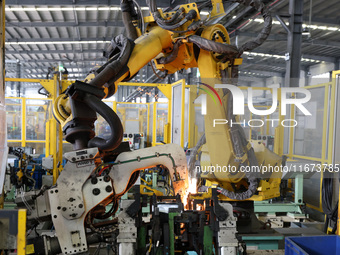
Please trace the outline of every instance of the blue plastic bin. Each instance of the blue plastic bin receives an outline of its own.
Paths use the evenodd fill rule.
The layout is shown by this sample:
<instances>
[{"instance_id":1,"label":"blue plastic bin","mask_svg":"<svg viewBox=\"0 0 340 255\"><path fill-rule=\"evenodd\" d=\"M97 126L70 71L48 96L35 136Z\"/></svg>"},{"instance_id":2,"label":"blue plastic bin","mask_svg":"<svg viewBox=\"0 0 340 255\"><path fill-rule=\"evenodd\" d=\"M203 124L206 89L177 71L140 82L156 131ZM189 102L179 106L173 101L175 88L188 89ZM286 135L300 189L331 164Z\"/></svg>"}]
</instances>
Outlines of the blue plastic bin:
<instances>
[{"instance_id":1,"label":"blue plastic bin","mask_svg":"<svg viewBox=\"0 0 340 255\"><path fill-rule=\"evenodd\" d=\"M336 235L328 236L318 236L296 237L286 237L285 242L285 255L340 255L340 236L334 236Z\"/></svg>"}]
</instances>

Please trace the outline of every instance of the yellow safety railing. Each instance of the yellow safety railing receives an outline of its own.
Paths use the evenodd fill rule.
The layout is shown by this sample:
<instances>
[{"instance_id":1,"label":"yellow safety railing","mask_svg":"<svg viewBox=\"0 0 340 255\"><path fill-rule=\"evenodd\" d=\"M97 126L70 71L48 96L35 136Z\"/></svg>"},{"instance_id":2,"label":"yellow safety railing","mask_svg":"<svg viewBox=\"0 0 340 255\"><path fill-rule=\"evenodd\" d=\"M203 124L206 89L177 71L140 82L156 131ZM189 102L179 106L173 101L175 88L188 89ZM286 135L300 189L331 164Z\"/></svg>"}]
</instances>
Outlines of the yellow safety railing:
<instances>
[{"instance_id":1,"label":"yellow safety railing","mask_svg":"<svg viewBox=\"0 0 340 255\"><path fill-rule=\"evenodd\" d=\"M319 203L317 206L312 204L307 204L309 207L322 212L322 191L323 171L330 165L334 164L333 153L334 155L334 143L335 139L334 134L334 126L336 106L337 77L340 75L340 71L333 71L331 81L325 83L302 87L311 91L318 89L317 96L324 92L323 101L319 104L323 106L322 110L318 108L314 115L323 114L319 121L315 120L317 122L322 122L322 130L317 130L322 133L320 137L321 141L318 147L322 149L320 155L310 155L311 148L304 153L303 154L296 151L294 147L296 143L295 139L297 135L297 127L290 127L288 138L289 138L288 159L293 160L305 160L320 164L321 168L320 174L319 193ZM290 118L293 119L296 117L296 111L295 106L291 107ZM315 140L319 137L314 137L310 138ZM303 140L303 144L307 143Z\"/></svg>"},{"instance_id":2,"label":"yellow safety railing","mask_svg":"<svg viewBox=\"0 0 340 255\"><path fill-rule=\"evenodd\" d=\"M44 126L44 134L43 139L39 139L37 133L31 135L31 137L36 137L36 139L28 139L27 131L28 127L28 117L30 114L27 107L34 106L43 106L45 102L48 102L47 111L51 111L51 99L39 98L6 97L7 113L7 117L13 114L12 119L8 123L8 132L10 139L8 139L8 146L20 147L33 146L38 154L45 154L47 158L51 153L49 143L58 141L53 141L52 137L57 137L55 133L51 133L51 127L50 118L53 118L51 112L49 113L47 118L43 120L37 118L38 124ZM139 132L144 134L147 139L146 142L152 146L160 145L163 142L167 143L166 139L170 136L169 129L166 128L168 124L169 108L169 102L138 103L122 102L104 100L104 102L116 112L121 119L124 127L130 122L135 121L139 121ZM95 124L97 135L102 133L108 125L100 115L97 121ZM126 112L132 109L138 109L138 116L134 119L130 119L126 117ZM55 129L55 132L61 132L61 129ZM16 130L20 130L14 134L16 135L10 135ZM57 152L62 155L62 148ZM68 144L66 141L62 141L63 145ZM154 112L150 112L151 105ZM34 100L35 104L29 103ZM10 108L16 107L15 111ZM154 118L150 119L151 113ZM150 130L150 126L153 126L152 130Z\"/></svg>"},{"instance_id":3,"label":"yellow safety railing","mask_svg":"<svg viewBox=\"0 0 340 255\"><path fill-rule=\"evenodd\" d=\"M27 119L28 114L26 109L31 106L47 106L49 109L46 111L50 111L50 105L51 99L33 98L6 97L7 115L7 119L11 115L16 114L15 118L20 118L20 125L17 125L17 123L12 123L16 121L14 120L7 124L12 124L12 128L8 126L8 137L12 137L8 140L9 146L12 143L20 143L20 147L26 147L27 143L42 143L42 144L46 142L46 137L43 139L36 139L27 139L27 128L28 124ZM19 107L21 111L17 114L16 110L13 112L7 109L12 106ZM37 101L41 101L42 104L36 104L27 103L27 101L33 101L31 100ZM18 137L17 133L11 136L13 130L15 131L17 129L21 130L21 131ZM48 127L43 130L46 130L46 134L48 137L47 131ZM43 104L43 103L48 101L48 105ZM43 124L47 123L48 119L47 118ZM43 151L39 151L39 153L43 153Z\"/></svg>"}]
</instances>

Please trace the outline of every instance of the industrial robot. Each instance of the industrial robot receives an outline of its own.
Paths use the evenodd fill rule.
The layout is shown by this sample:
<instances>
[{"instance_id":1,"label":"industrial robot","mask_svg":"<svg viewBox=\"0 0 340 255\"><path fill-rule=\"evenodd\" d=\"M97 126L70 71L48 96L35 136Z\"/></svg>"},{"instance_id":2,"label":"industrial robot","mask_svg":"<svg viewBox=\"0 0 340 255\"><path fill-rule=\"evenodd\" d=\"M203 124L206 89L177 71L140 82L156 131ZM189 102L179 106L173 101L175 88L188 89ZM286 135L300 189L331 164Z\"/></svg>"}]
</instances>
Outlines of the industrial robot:
<instances>
[{"instance_id":1,"label":"industrial robot","mask_svg":"<svg viewBox=\"0 0 340 255\"><path fill-rule=\"evenodd\" d=\"M164 10L158 9L155 0L149 0L150 17L143 17L136 1L123 0L121 4L122 16L128 34L115 37L106 53L108 60L104 65L94 71L83 81L76 81L62 93L54 103L53 114L60 124L66 141L73 145L73 151L63 154L67 162L55 185L48 189L25 193L17 198L18 204L29 208L28 219L37 222L52 221L55 232L55 236L41 235L28 242L36 254L72 254L89 253L91 244L112 243L115 254L173 254L180 249L180 255L193 250L200 254L237 254L240 248L236 236L236 220L231 202L270 199L279 195L280 174L264 176L250 173L205 173L198 176L200 180L197 194L188 195L189 179L193 177L192 164L197 161L198 151L202 152L202 164L226 166L257 166L261 164L282 165L282 158L266 149L262 144L248 142L241 125L226 125L212 126L213 119L238 119L233 113L233 97L228 89L215 89L221 99L221 106L217 108L211 98L207 98L207 113L205 117L205 133L193 151L189 166L183 148L175 144L168 144L131 151L128 145L122 142L123 130L120 120L116 113L101 100L114 95L120 82L127 81L134 77L140 69L150 62L157 69L167 74L172 74L183 69L198 67L202 82L213 87L217 84L225 83L237 85L238 67L242 62L242 52L252 50L264 42L270 33L272 19L266 6L259 0L238 0L234 1L246 6L253 6L264 18L264 27L255 39L238 47L231 45L227 30L219 21L225 14L223 0L215 0L184 4ZM122 199L136 182L141 171L156 167L165 169L171 180L173 197L152 197L147 200L137 192L132 199ZM94 128L98 113L110 125L111 135L106 139L97 137ZM148 226L143 217L141 208L148 208L152 216ZM202 18L200 12L204 9L210 9L209 16ZM199 210L192 207L198 200L202 205ZM169 202L172 206L160 205L160 200ZM164 213L168 213L168 220L163 222ZM193 210L187 211L183 203ZM220 203L222 199L230 202Z\"/></svg>"}]
</instances>

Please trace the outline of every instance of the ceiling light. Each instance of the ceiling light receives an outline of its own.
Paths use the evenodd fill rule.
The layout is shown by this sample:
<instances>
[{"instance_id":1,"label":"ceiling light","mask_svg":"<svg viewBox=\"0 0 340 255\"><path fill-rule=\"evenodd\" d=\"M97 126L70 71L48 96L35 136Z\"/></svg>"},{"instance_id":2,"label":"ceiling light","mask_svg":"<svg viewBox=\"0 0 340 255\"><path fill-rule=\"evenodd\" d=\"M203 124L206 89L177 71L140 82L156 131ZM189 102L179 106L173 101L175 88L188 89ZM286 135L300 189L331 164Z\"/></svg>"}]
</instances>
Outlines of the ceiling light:
<instances>
[{"instance_id":1,"label":"ceiling light","mask_svg":"<svg viewBox=\"0 0 340 255\"><path fill-rule=\"evenodd\" d=\"M110 41L49 41L43 42L39 41L35 42L21 41L23 42L17 41L19 42L5 42L6 45L25 45L38 44L42 45L59 44L79 44L96 43L110 43ZM54 38L50 39L53 40L53 39Z\"/></svg>"},{"instance_id":2,"label":"ceiling light","mask_svg":"<svg viewBox=\"0 0 340 255\"><path fill-rule=\"evenodd\" d=\"M337 31L340 29L336 27L327 27L327 30L333 31Z\"/></svg>"},{"instance_id":3,"label":"ceiling light","mask_svg":"<svg viewBox=\"0 0 340 255\"><path fill-rule=\"evenodd\" d=\"M324 26L312 25L302 24L303 28L316 29L320 30L333 31L340 31L340 28L338 27L330 27ZM265 21L262 19L258 18L256 19L252 20L259 23L263 23ZM273 23L271 24L280 25L280 22L275 20L275 21L271 22ZM285 23L288 27L289 23L289 22L285 22Z\"/></svg>"},{"instance_id":4,"label":"ceiling light","mask_svg":"<svg viewBox=\"0 0 340 255\"><path fill-rule=\"evenodd\" d=\"M262 19L254 19L254 21L259 23L263 23L265 21Z\"/></svg>"},{"instance_id":5,"label":"ceiling light","mask_svg":"<svg viewBox=\"0 0 340 255\"><path fill-rule=\"evenodd\" d=\"M112 6L110 7L36 7L38 8L30 7L6 7L5 10L8 11L75 11L93 11L102 10L100 11L109 10L120 10L120 7L118 6ZM142 7L142 11L144 7Z\"/></svg>"}]
</instances>

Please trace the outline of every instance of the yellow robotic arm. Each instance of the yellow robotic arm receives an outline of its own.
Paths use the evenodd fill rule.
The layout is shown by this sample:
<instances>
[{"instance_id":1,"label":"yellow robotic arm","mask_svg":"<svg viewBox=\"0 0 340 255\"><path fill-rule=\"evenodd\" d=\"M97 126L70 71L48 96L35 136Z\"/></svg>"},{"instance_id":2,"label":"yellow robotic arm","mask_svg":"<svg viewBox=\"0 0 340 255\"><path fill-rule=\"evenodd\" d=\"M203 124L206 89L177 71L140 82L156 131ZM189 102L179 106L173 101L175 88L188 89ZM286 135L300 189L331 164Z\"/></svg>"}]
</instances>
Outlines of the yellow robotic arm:
<instances>
[{"instance_id":1,"label":"yellow robotic arm","mask_svg":"<svg viewBox=\"0 0 340 255\"><path fill-rule=\"evenodd\" d=\"M182 197L182 202L188 192L188 176L187 159L182 147L174 144L170 144L132 151L121 146L123 128L119 118L115 112L101 100L115 94L119 82L131 79L143 66L152 60L159 70L173 73L184 68L198 67L201 74L202 82L212 87L216 84L225 83L235 84L238 72L237 68L242 62L241 56L243 51L253 49L258 46L268 37L271 26L271 18L261 0L235 0L241 3L253 6L264 16L264 27L256 39L244 44L239 48L231 45L227 31L217 20L224 12L222 0L214 0L199 4L193 3L179 6L168 12L159 11L154 0L150 0L149 5L151 16L143 18L148 25L143 30L135 29L134 15L130 0L122 0L123 19L127 30L128 38L120 35L112 40L107 62L83 81L76 81L56 100L53 111L56 119L60 122L65 139L73 145L74 151L64 154L67 162L56 183L47 193L52 218L59 244L55 253L74 254L87 252L89 243L84 224L102 236L107 233L96 228L93 219L108 219L116 213L119 198L126 193L139 177L139 171L161 165L168 170L174 192ZM258 145L252 145L246 140L242 127L223 125L212 128L212 119L236 119L233 113L231 93L225 89L215 89L222 100L222 105L216 108L211 100L207 97L207 114L205 118L205 138L197 148L204 152L201 164L240 167L245 165L257 167L259 163L281 164L281 158ZM266 199L277 195L279 181L281 176L270 176L258 183L257 176L238 172L201 175L205 180L208 191L200 196L210 195L211 187L217 187L221 194L219 198L226 198L234 200L259 199ZM99 113L110 125L111 135L107 140L95 136L94 124ZM207 20L202 20L199 13L202 8L212 6L211 14ZM110 203L112 207L107 213L105 209ZM97 243L101 240L90 240Z\"/></svg>"},{"instance_id":2,"label":"yellow robotic arm","mask_svg":"<svg viewBox=\"0 0 340 255\"><path fill-rule=\"evenodd\" d=\"M153 60L156 67L160 70L172 73L185 68L198 67L201 75L202 82L212 86L222 83L234 83L238 73L238 66L243 62L240 57L245 50L251 50L263 43L270 33L271 25L271 17L260 0L239 0L238 2L253 6L262 13L264 20L264 27L256 39L243 45L239 48L231 45L227 31L222 24L207 25L224 13L222 0L211 0L212 11L208 20L202 20L199 13L206 3L200 5L193 3L182 5L169 12L158 10L154 0L149 3L151 16L143 18L148 24L143 35L135 39L138 32L134 31L133 21L129 15L130 10L128 1L123 1L122 6L124 19L130 39L121 35L112 40L112 49L107 63L97 70L94 76L88 78L83 82L78 81L70 86L64 94L59 97L54 106L54 115L61 124L66 140L74 145L74 150L80 150L86 148L97 147L101 153L114 150L118 147L122 139L123 129L119 119L115 113L100 100L109 97L115 93L119 82L127 80L134 76L139 70L149 62ZM258 158L269 154L266 150L259 148L260 153L256 158L254 149L248 142L241 127L236 125L232 127L225 125L212 127L212 119L235 119L232 109L232 97L228 90L215 89L222 99L223 106L217 109L208 97L208 112L205 118L205 160L204 164L226 166L258 165ZM204 176L211 183L221 187L221 193L232 199L247 199L253 196L258 187L256 178L244 173L238 173L233 175L225 173ZM101 114L111 127L111 137L107 140L96 137L93 131L97 113ZM230 183L238 183L245 179L249 181L248 190L238 195ZM270 153L271 162L266 159L266 163L282 164L281 158ZM270 196L277 196L278 186L276 182L270 187L276 190Z\"/></svg>"}]
</instances>

